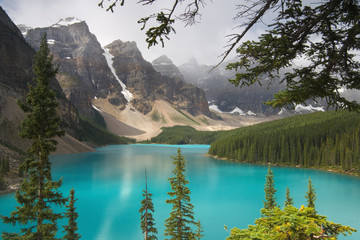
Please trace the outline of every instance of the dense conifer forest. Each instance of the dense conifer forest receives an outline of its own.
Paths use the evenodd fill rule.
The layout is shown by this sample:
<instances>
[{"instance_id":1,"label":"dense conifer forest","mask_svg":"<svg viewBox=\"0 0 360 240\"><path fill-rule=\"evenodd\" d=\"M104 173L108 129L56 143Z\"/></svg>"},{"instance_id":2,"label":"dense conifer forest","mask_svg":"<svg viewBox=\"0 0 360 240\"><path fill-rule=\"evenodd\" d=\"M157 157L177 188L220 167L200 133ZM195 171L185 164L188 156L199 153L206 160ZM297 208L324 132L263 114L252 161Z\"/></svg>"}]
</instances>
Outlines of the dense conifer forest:
<instances>
[{"instance_id":1,"label":"dense conifer forest","mask_svg":"<svg viewBox=\"0 0 360 240\"><path fill-rule=\"evenodd\" d=\"M338 112L331 111L296 116L276 121L264 123L228 132L227 136L219 138L211 144L211 146L208 153L219 158L224 158L243 162L254 163L267 163L305 167L309 167L324 168L338 170L343 172L360 174L360 114L355 112L338 111Z\"/></svg>"},{"instance_id":2,"label":"dense conifer forest","mask_svg":"<svg viewBox=\"0 0 360 240\"><path fill-rule=\"evenodd\" d=\"M259 164L270 163L278 165L284 165L304 167L310 167L330 169L337 171L360 175L360 114L356 112L340 111L328 111L302 115L293 116L288 118L241 128L229 131L208 132L202 131L198 131L191 127L179 126L168 128L163 128L163 132L156 137L151 139L151 143L178 144L211 144L209 154L216 157L238 161Z\"/></svg>"}]
</instances>

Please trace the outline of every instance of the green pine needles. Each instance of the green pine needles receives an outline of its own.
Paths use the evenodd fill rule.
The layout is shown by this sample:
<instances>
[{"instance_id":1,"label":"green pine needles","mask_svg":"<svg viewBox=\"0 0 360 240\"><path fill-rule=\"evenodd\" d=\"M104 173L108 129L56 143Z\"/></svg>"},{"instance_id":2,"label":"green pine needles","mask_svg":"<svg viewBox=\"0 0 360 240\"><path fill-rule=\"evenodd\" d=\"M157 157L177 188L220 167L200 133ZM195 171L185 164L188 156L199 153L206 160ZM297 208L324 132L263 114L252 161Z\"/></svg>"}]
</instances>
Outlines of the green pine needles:
<instances>
[{"instance_id":1,"label":"green pine needles","mask_svg":"<svg viewBox=\"0 0 360 240\"><path fill-rule=\"evenodd\" d=\"M70 190L69 205L65 206L68 208L64 216L68 218L68 225L64 226L64 230L65 236L62 238L65 240L79 240L81 236L77 232L78 229L76 219L77 221L78 215L78 213L76 212L75 201L76 203L77 199L75 199L75 190L73 189Z\"/></svg>"},{"instance_id":2,"label":"green pine needles","mask_svg":"<svg viewBox=\"0 0 360 240\"><path fill-rule=\"evenodd\" d=\"M157 240L156 234L158 233L158 232L155 226L155 221L153 217L152 213L154 213L154 206L152 200L152 194L148 191L147 182L147 177L146 168L145 170L145 190L143 190L143 194L141 195L145 198L141 201L141 207L139 211L141 214L141 226L142 232L144 235L144 240Z\"/></svg>"},{"instance_id":3,"label":"green pine needles","mask_svg":"<svg viewBox=\"0 0 360 240\"><path fill-rule=\"evenodd\" d=\"M169 178L169 183L170 181L172 191L167 193L173 199L166 200L166 203L172 204L172 211L169 218L165 222L165 236L169 237L169 239L176 240L195 239L199 239L202 237L201 232L201 227L200 223L195 222L194 217L193 206L190 201L190 191L187 185L190 182L186 180L185 169L186 162L184 158L181 154L180 147L177 152L177 156L173 157L173 161L175 168L173 171L174 177ZM198 234L194 233L192 226L198 227Z\"/></svg>"},{"instance_id":4,"label":"green pine needles","mask_svg":"<svg viewBox=\"0 0 360 240\"><path fill-rule=\"evenodd\" d=\"M286 201L285 199L284 206L286 206L293 205L294 203L293 199L290 195L290 192L289 187L287 187L286 192Z\"/></svg>"},{"instance_id":5,"label":"green pine needles","mask_svg":"<svg viewBox=\"0 0 360 240\"><path fill-rule=\"evenodd\" d=\"M57 221L62 218L62 214L56 212L51 208L55 205L63 206L66 201L59 189L62 184L62 180L56 181L52 181L51 170L51 165L49 159L50 153L56 149L57 142L53 139L58 136L62 136L64 132L60 130L60 119L57 114L56 109L58 105L55 98L55 93L49 89L49 81L54 78L57 72L57 68L54 68L47 43L46 35L43 36L40 46L40 50L36 53L35 58L34 72L36 76L34 86L28 84L29 90L24 104L19 102L20 107L27 115L21 126L21 136L32 141L32 145L27 151L28 155L27 159L23 162L21 167L25 173L25 179L16 193L15 197L20 205L12 212L10 217L2 216L3 222L11 224L18 224L23 225L19 233L2 233L2 239L40 240L47 239L57 239L56 236L58 230Z\"/></svg>"},{"instance_id":6,"label":"green pine needles","mask_svg":"<svg viewBox=\"0 0 360 240\"><path fill-rule=\"evenodd\" d=\"M318 215L314 207L315 207L314 203L316 196L314 188L310 179L309 180L308 191L305 197L306 197L308 203L307 207L301 206L299 209L293 206L294 201L290 195L290 191L287 186L285 207L281 209L276 205L275 198L275 192L276 192L273 180L273 173L269 166L266 178L266 186L265 188L266 202L264 202L264 208L260 210L261 214L260 218L256 219L254 225L250 225L245 229L233 228L230 232L230 236L225 239L228 240L240 240L244 239L269 240L276 240L280 239L287 240L294 239L301 240L310 239L308 240L320 239L324 240L328 239L332 239L336 240L341 233L343 236L350 235L356 230L348 226L341 225L328 220L326 216Z\"/></svg>"},{"instance_id":7,"label":"green pine needles","mask_svg":"<svg viewBox=\"0 0 360 240\"><path fill-rule=\"evenodd\" d=\"M314 208L315 211L315 202L317 197L316 198L316 193L314 187L310 178L308 180L308 191L306 193L305 197L307 200L307 207L309 207Z\"/></svg>"},{"instance_id":8,"label":"green pine needles","mask_svg":"<svg viewBox=\"0 0 360 240\"><path fill-rule=\"evenodd\" d=\"M276 200L276 196L275 195L277 190L275 188L275 182L273 172L271 169L270 164L269 164L266 177L265 189L265 195L264 208L267 209L271 209L277 206Z\"/></svg>"}]
</instances>

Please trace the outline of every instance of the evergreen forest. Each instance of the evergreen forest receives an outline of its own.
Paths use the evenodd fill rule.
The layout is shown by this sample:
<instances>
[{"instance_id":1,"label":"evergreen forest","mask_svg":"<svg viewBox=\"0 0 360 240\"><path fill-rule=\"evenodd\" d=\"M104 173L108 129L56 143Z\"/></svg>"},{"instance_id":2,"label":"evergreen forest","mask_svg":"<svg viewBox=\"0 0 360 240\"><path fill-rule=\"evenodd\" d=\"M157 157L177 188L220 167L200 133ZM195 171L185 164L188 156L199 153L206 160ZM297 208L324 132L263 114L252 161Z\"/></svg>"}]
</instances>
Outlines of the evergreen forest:
<instances>
[{"instance_id":1,"label":"evergreen forest","mask_svg":"<svg viewBox=\"0 0 360 240\"><path fill-rule=\"evenodd\" d=\"M304 167L311 167L331 169L349 173L360 174L360 116L358 112L336 111L338 112L330 111L296 116L276 121L264 123L228 132L227 136L218 138L211 145L209 152L210 155L218 157L242 162L253 163L270 163L276 165L286 165Z\"/></svg>"},{"instance_id":2,"label":"evergreen forest","mask_svg":"<svg viewBox=\"0 0 360 240\"><path fill-rule=\"evenodd\" d=\"M193 128L184 126L178 126L170 128L163 128L163 132L156 137L151 139L151 143L176 144L212 144L208 152L212 156L242 162L261 164L271 163L274 165L283 165L303 167L310 167L328 169L358 175L360 174L360 116L358 112L340 111L328 111L302 115L298 115L287 118L228 131L209 132L203 131L198 131Z\"/></svg>"}]
</instances>

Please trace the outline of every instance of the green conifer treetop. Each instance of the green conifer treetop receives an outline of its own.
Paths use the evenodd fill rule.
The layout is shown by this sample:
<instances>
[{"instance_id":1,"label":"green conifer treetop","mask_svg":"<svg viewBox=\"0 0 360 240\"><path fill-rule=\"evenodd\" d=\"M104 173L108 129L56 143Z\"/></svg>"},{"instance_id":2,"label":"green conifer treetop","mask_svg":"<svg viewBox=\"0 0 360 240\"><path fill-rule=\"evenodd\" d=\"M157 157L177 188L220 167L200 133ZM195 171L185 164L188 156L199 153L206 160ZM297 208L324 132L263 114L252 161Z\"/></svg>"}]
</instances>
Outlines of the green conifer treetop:
<instances>
[{"instance_id":1,"label":"green conifer treetop","mask_svg":"<svg viewBox=\"0 0 360 240\"><path fill-rule=\"evenodd\" d=\"M139 211L141 214L141 228L144 235L144 239L147 240L157 240L156 234L158 233L158 232L155 226L155 221L152 214L154 211L154 206L152 200L152 195L149 191L148 193L147 183L147 179L146 168L145 171L145 190L143 190L143 194L141 195L145 198L141 201L141 207Z\"/></svg>"},{"instance_id":2,"label":"green conifer treetop","mask_svg":"<svg viewBox=\"0 0 360 240\"><path fill-rule=\"evenodd\" d=\"M271 209L277 206L275 193L276 193L274 177L273 172L271 169L271 168L270 164L269 164L266 177L266 181L264 191L265 189L265 195L264 208L267 209Z\"/></svg>"},{"instance_id":3,"label":"green conifer treetop","mask_svg":"<svg viewBox=\"0 0 360 240\"><path fill-rule=\"evenodd\" d=\"M185 169L185 165L186 163L184 158L181 154L181 151L179 147L176 157L172 157L175 167L173 171L174 177L169 178L169 183L170 181L172 191L167 193L173 199L166 200L166 203L172 204L172 211L169 218L165 222L165 236L169 236L172 240L181 240L190 239L194 238L194 234L191 225L196 225L194 218L193 206L190 201L190 189L186 186L189 182L186 180Z\"/></svg>"},{"instance_id":4,"label":"green conifer treetop","mask_svg":"<svg viewBox=\"0 0 360 240\"><path fill-rule=\"evenodd\" d=\"M76 212L76 208L74 205L77 200L76 198L75 200L75 190L71 188L70 192L69 205L65 206L67 207L67 212L65 213L65 217L67 217L68 221L68 225L64 226L64 230L65 236L62 238L65 240L77 240L81 238L81 234L80 236L77 232L78 229L76 221L78 217L78 213Z\"/></svg>"},{"instance_id":5,"label":"green conifer treetop","mask_svg":"<svg viewBox=\"0 0 360 240\"><path fill-rule=\"evenodd\" d=\"M285 206L293 205L294 203L293 199L290 195L290 192L289 187L287 187L286 192L286 199L284 203Z\"/></svg>"},{"instance_id":6,"label":"green conifer treetop","mask_svg":"<svg viewBox=\"0 0 360 240\"><path fill-rule=\"evenodd\" d=\"M35 77L35 86L28 84L29 90L24 104L19 102L20 107L27 115L21 126L21 136L32 141L31 147L27 150L28 156L21 166L26 175L26 177L20 187L17 191L15 197L20 206L12 212L10 217L2 217L4 222L14 224L18 223L24 225L21 229L20 233L2 233L2 239L29 239L33 240L52 239L56 239L57 227L56 221L62 217L60 213L55 213L51 208L54 204L61 205L65 204L66 200L58 189L62 185L62 180L56 181L52 181L51 172L51 165L49 159L49 154L56 149L57 142L53 139L57 136L61 136L65 133L60 130L60 119L57 114L56 110L57 104L55 97L55 93L49 89L49 81L54 78L57 72L57 68L54 68L47 43L46 35L41 39L40 50L36 53L34 69Z\"/></svg>"},{"instance_id":7,"label":"green conifer treetop","mask_svg":"<svg viewBox=\"0 0 360 240\"><path fill-rule=\"evenodd\" d=\"M290 205L281 210L280 208L276 207L272 209L262 209L261 211L262 217L255 220L255 225L249 225L247 229L243 229L235 228L231 229L230 236L225 239L228 240L241 240L245 239L268 240L275 240L282 239L286 240L291 239L303 240L307 239L311 240L320 239L324 240L331 239L336 240L340 234L344 235L351 234L356 231L355 229L350 227L328 221L326 216L319 215L315 213L313 208L305 207L303 206L299 209Z\"/></svg>"},{"instance_id":8,"label":"green conifer treetop","mask_svg":"<svg viewBox=\"0 0 360 240\"><path fill-rule=\"evenodd\" d=\"M305 197L307 200L307 207L310 207L315 209L315 203L317 196L316 198L316 193L314 187L310 178L308 180L308 191L306 193Z\"/></svg>"}]
</instances>

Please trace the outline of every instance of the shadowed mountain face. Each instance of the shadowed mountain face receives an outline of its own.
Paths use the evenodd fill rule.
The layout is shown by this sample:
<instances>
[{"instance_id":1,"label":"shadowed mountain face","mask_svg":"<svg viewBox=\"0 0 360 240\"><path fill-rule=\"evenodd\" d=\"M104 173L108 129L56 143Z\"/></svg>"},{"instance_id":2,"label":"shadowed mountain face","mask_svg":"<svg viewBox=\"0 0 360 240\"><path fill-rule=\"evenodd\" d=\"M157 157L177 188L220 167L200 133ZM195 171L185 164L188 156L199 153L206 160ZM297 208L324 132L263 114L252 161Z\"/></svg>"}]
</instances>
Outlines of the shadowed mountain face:
<instances>
[{"instance_id":1,"label":"shadowed mountain face","mask_svg":"<svg viewBox=\"0 0 360 240\"><path fill-rule=\"evenodd\" d=\"M68 18L58 23L46 28L39 28L28 30L26 35L26 39L36 50L44 33L46 33L50 50L54 57L54 63L59 65L59 72L56 78L60 84L62 89L66 96L77 108L82 115L94 120L96 117L96 111L92 106L92 99L98 97L105 98L110 97L116 97L118 105L124 107L126 101L121 93L122 88L112 73L108 65L104 55L104 51L93 34L91 34L86 23L72 18Z\"/></svg>"},{"instance_id":2,"label":"shadowed mountain face","mask_svg":"<svg viewBox=\"0 0 360 240\"><path fill-rule=\"evenodd\" d=\"M210 113L204 91L201 89L190 84L184 82L179 75L168 76L160 73L155 70L152 64L144 60L140 52L137 47L135 42L123 42L118 40L104 47L114 56L113 61L113 65L117 75L126 85L129 90L134 96L131 102L135 108L144 114L146 114L151 111L154 101L159 99L164 100L179 108L188 112L193 115L204 114L210 117Z\"/></svg>"},{"instance_id":3,"label":"shadowed mountain face","mask_svg":"<svg viewBox=\"0 0 360 240\"><path fill-rule=\"evenodd\" d=\"M0 156L6 155L10 157L12 169L17 170L20 158L14 150L23 151L29 146L29 141L19 137L19 131L21 123L25 117L24 113L17 104L17 101L24 101L28 88L28 84L34 84L33 80L34 76L32 68L35 52L25 40L20 31L6 14L0 6ZM59 104L58 111L62 120L62 126L68 134L75 136L79 121L79 117L76 109L65 97L59 84L54 78L50 83L50 87L55 91Z\"/></svg>"},{"instance_id":4,"label":"shadowed mountain face","mask_svg":"<svg viewBox=\"0 0 360 240\"><path fill-rule=\"evenodd\" d=\"M50 27L27 30L26 39L34 48L38 48L42 34L46 32L51 51L54 56L55 63L59 64L59 73L57 78L67 98L78 108L80 113L91 119L95 118L95 111L92 105L92 100L98 98L104 98L121 110L125 108L129 100L134 108L145 115L152 110L153 103L157 99L165 100L177 107L194 115L201 114L210 115L204 92L200 89L184 82L177 76L172 77L164 76L154 70L151 64L144 59L134 42L128 42L116 41L102 48L94 35L90 33L87 24L74 18L68 18ZM112 68L116 75L112 74Z\"/></svg>"}]
</instances>

